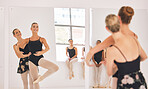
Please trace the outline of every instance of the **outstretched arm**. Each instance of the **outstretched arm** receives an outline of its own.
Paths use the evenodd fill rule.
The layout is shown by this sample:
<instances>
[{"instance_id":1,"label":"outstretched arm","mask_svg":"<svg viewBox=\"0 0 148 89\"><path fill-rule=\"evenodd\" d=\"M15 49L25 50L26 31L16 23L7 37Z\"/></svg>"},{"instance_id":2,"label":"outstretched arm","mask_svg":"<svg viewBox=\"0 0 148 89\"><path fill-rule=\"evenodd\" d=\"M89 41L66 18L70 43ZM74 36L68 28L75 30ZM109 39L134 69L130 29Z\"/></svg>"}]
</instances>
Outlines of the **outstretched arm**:
<instances>
[{"instance_id":1,"label":"outstretched arm","mask_svg":"<svg viewBox=\"0 0 148 89\"><path fill-rule=\"evenodd\" d=\"M110 36L101 43L95 46L94 48L90 49L90 50L87 55L85 60L87 65L89 66L90 64L89 63L93 55L98 52L108 47L109 47L109 46L114 44L114 38L113 40L112 36Z\"/></svg>"}]
</instances>

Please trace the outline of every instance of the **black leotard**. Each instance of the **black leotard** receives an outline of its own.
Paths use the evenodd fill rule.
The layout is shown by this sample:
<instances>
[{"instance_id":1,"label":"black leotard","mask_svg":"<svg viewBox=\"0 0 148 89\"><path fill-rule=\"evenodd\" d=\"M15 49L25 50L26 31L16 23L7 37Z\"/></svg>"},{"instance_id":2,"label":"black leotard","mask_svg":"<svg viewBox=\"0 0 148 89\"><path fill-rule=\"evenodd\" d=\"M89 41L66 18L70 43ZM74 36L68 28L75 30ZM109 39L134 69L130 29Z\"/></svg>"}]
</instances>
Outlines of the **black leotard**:
<instances>
[{"instance_id":1,"label":"black leotard","mask_svg":"<svg viewBox=\"0 0 148 89\"><path fill-rule=\"evenodd\" d=\"M72 58L75 54L75 49L74 48L76 47L74 47L71 49L70 50L67 46L67 52L69 53L69 57ZM77 58L76 56L75 58Z\"/></svg>"},{"instance_id":2,"label":"black leotard","mask_svg":"<svg viewBox=\"0 0 148 89\"><path fill-rule=\"evenodd\" d=\"M17 70L18 71L16 72L21 74L29 70L29 67L28 62L29 58L27 57L23 58L20 58L19 65ZM29 52L29 48L27 43L24 49L20 48L18 49L22 52L24 53L22 54L28 54ZM17 44L16 43L16 45L17 45Z\"/></svg>"},{"instance_id":3,"label":"black leotard","mask_svg":"<svg viewBox=\"0 0 148 89\"><path fill-rule=\"evenodd\" d=\"M94 53L94 58L98 65L102 60L102 54L103 50L101 51L100 51L95 54Z\"/></svg>"},{"instance_id":4,"label":"black leotard","mask_svg":"<svg viewBox=\"0 0 148 89\"><path fill-rule=\"evenodd\" d=\"M31 55L29 57L30 61L36 65L36 66L40 66L39 65L38 63L41 58L43 58L43 55L37 56L33 55L37 52L40 51L42 51L42 43L40 41L40 37L39 39L35 41L31 41L29 37L29 44L28 42L29 50L31 53Z\"/></svg>"},{"instance_id":5,"label":"black leotard","mask_svg":"<svg viewBox=\"0 0 148 89\"><path fill-rule=\"evenodd\" d=\"M116 47L118 49L123 56L126 61L127 62L122 63L118 62L114 60L114 61L118 68L118 76L117 89L140 89L142 88L147 89L147 85L142 73L140 71L140 56L138 56L138 58L132 61L127 61L126 57L124 56L120 49L116 46L113 47Z\"/></svg>"}]
</instances>

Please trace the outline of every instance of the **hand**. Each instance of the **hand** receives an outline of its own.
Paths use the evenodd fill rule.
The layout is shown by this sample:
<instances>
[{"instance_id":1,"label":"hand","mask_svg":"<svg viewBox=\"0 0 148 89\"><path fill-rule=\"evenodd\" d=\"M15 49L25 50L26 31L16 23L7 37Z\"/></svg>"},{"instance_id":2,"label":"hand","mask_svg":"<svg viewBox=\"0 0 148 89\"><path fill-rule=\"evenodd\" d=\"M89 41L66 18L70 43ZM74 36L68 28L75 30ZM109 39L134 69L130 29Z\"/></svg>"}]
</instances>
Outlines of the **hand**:
<instances>
[{"instance_id":1,"label":"hand","mask_svg":"<svg viewBox=\"0 0 148 89\"><path fill-rule=\"evenodd\" d=\"M73 59L69 58L67 59L70 61Z\"/></svg>"},{"instance_id":2,"label":"hand","mask_svg":"<svg viewBox=\"0 0 148 89\"><path fill-rule=\"evenodd\" d=\"M22 59L23 58L28 57L32 54L31 53L30 51L28 54L23 55Z\"/></svg>"},{"instance_id":3,"label":"hand","mask_svg":"<svg viewBox=\"0 0 148 89\"><path fill-rule=\"evenodd\" d=\"M85 59L85 57L81 57L81 59Z\"/></svg>"},{"instance_id":4,"label":"hand","mask_svg":"<svg viewBox=\"0 0 148 89\"><path fill-rule=\"evenodd\" d=\"M94 67L95 65L96 64L91 64L88 62L85 63L90 67Z\"/></svg>"},{"instance_id":5,"label":"hand","mask_svg":"<svg viewBox=\"0 0 148 89\"><path fill-rule=\"evenodd\" d=\"M92 67L97 66L94 64L90 64L87 66Z\"/></svg>"},{"instance_id":6,"label":"hand","mask_svg":"<svg viewBox=\"0 0 148 89\"><path fill-rule=\"evenodd\" d=\"M34 54L32 55L39 56L43 54L42 51L39 51Z\"/></svg>"},{"instance_id":7,"label":"hand","mask_svg":"<svg viewBox=\"0 0 148 89\"><path fill-rule=\"evenodd\" d=\"M30 52L26 55L30 56L31 54L31 52Z\"/></svg>"},{"instance_id":8,"label":"hand","mask_svg":"<svg viewBox=\"0 0 148 89\"><path fill-rule=\"evenodd\" d=\"M20 53L22 54L25 53L21 51Z\"/></svg>"},{"instance_id":9,"label":"hand","mask_svg":"<svg viewBox=\"0 0 148 89\"><path fill-rule=\"evenodd\" d=\"M98 64L102 64L106 65L106 61L102 61Z\"/></svg>"}]
</instances>

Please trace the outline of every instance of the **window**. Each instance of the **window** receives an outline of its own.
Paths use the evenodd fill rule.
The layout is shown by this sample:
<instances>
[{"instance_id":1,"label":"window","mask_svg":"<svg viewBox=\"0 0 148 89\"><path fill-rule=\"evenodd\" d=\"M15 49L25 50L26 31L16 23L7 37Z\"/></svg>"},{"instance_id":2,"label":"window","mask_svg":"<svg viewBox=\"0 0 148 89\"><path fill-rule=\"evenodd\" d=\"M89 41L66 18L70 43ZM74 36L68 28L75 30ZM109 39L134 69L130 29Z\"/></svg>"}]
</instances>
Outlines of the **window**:
<instances>
[{"instance_id":1,"label":"window","mask_svg":"<svg viewBox=\"0 0 148 89\"><path fill-rule=\"evenodd\" d=\"M84 47L85 43L85 9L71 8L55 8L54 11L54 19L55 27L56 43L57 60L58 61L64 61L66 57L66 48L68 45L68 39L73 39L74 45L76 48L77 46L78 52L78 58L80 58L82 54L82 47Z\"/></svg>"}]
</instances>

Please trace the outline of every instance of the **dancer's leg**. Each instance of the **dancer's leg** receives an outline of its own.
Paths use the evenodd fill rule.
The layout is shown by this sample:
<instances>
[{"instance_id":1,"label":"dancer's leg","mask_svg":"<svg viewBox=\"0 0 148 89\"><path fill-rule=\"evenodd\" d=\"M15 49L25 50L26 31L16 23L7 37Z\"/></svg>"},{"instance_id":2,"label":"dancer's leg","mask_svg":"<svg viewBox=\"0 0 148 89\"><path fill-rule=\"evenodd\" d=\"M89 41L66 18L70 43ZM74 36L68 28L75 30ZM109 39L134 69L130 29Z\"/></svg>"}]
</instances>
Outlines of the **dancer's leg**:
<instances>
[{"instance_id":1,"label":"dancer's leg","mask_svg":"<svg viewBox=\"0 0 148 89\"><path fill-rule=\"evenodd\" d=\"M44 68L47 69L48 69L43 75L38 77L39 78L32 83L38 83L50 75L57 71L58 71L59 67L55 64L43 58L42 57L39 61L39 66Z\"/></svg>"},{"instance_id":2,"label":"dancer's leg","mask_svg":"<svg viewBox=\"0 0 148 89\"><path fill-rule=\"evenodd\" d=\"M38 67L31 62L29 60L29 68L32 80L34 81L37 80L39 75L38 74ZM35 83L37 84L32 84L34 85L33 88L36 89L40 89L39 84L40 83Z\"/></svg>"},{"instance_id":3,"label":"dancer's leg","mask_svg":"<svg viewBox=\"0 0 148 89\"><path fill-rule=\"evenodd\" d=\"M69 75L69 79L73 78L72 77L72 73L70 67L70 62L67 58L66 62L67 68L68 66Z\"/></svg>"},{"instance_id":4,"label":"dancer's leg","mask_svg":"<svg viewBox=\"0 0 148 89\"><path fill-rule=\"evenodd\" d=\"M27 77L28 71L27 71L23 73L22 72L21 77L23 82L24 88L24 89L28 89L28 81Z\"/></svg>"},{"instance_id":5,"label":"dancer's leg","mask_svg":"<svg viewBox=\"0 0 148 89\"><path fill-rule=\"evenodd\" d=\"M75 58L71 60L70 63L70 69L72 72L72 77L74 77L73 66L73 64L77 62L78 60L79 59Z\"/></svg>"},{"instance_id":6,"label":"dancer's leg","mask_svg":"<svg viewBox=\"0 0 148 89\"><path fill-rule=\"evenodd\" d=\"M83 62L85 61L81 62L83 74L83 79L85 79L85 62Z\"/></svg>"},{"instance_id":7,"label":"dancer's leg","mask_svg":"<svg viewBox=\"0 0 148 89\"><path fill-rule=\"evenodd\" d=\"M97 88L98 86L97 81L98 83L97 78L97 68L98 67L94 66L94 84L93 88Z\"/></svg>"},{"instance_id":8,"label":"dancer's leg","mask_svg":"<svg viewBox=\"0 0 148 89\"><path fill-rule=\"evenodd\" d=\"M116 89L117 88L117 84L118 78L114 77L112 79L112 89Z\"/></svg>"},{"instance_id":9,"label":"dancer's leg","mask_svg":"<svg viewBox=\"0 0 148 89\"><path fill-rule=\"evenodd\" d=\"M102 65L99 67L97 67L97 82L100 87L101 84L101 77L102 69Z\"/></svg>"},{"instance_id":10,"label":"dancer's leg","mask_svg":"<svg viewBox=\"0 0 148 89\"><path fill-rule=\"evenodd\" d=\"M30 89L34 89L33 86L33 82L30 71L29 73L29 83Z\"/></svg>"}]
</instances>

